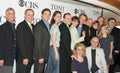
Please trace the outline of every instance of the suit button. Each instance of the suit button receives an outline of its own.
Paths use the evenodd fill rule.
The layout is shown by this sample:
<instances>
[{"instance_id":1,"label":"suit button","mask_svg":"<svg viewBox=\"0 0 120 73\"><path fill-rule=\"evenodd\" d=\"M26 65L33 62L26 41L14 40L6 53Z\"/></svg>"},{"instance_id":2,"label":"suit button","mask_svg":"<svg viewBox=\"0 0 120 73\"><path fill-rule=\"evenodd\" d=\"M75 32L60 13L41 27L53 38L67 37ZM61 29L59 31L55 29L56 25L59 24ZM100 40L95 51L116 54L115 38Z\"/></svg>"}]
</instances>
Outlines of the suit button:
<instances>
[{"instance_id":1,"label":"suit button","mask_svg":"<svg viewBox=\"0 0 120 73\"><path fill-rule=\"evenodd\" d=\"M16 45L12 45L15 47L16 47Z\"/></svg>"},{"instance_id":2,"label":"suit button","mask_svg":"<svg viewBox=\"0 0 120 73\"><path fill-rule=\"evenodd\" d=\"M16 41L16 38L13 39Z\"/></svg>"}]
</instances>

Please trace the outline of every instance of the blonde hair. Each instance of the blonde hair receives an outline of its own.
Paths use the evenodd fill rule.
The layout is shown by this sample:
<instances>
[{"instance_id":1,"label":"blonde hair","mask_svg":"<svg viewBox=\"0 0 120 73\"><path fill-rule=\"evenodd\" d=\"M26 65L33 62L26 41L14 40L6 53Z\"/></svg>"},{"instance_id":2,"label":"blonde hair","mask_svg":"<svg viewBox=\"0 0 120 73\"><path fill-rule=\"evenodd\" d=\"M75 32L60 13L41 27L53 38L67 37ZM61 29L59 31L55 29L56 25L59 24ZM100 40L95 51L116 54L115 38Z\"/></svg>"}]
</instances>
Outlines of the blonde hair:
<instances>
[{"instance_id":1,"label":"blonde hair","mask_svg":"<svg viewBox=\"0 0 120 73\"><path fill-rule=\"evenodd\" d=\"M103 35L103 32L102 34L100 30L99 39L102 39ZM104 29L108 30L108 26L104 26L106 25L102 26L101 28L106 28ZM107 31L107 39L108 37L109 39L110 35Z\"/></svg>"},{"instance_id":2,"label":"blonde hair","mask_svg":"<svg viewBox=\"0 0 120 73\"><path fill-rule=\"evenodd\" d=\"M84 52L86 52L86 48L84 44L80 43L76 43L75 47L74 45L73 53L75 56L76 58L77 56L77 51L78 47L81 47L84 53L83 55L84 57L86 53Z\"/></svg>"}]
</instances>

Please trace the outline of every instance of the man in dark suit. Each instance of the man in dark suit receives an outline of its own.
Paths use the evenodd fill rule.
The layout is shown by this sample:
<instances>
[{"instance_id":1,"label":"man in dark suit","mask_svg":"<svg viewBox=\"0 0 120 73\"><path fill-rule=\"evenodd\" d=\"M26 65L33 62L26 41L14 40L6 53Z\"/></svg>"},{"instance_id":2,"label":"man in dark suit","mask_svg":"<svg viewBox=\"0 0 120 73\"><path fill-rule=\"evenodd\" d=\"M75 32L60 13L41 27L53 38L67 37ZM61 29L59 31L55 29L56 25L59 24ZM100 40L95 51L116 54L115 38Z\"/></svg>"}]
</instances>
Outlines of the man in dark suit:
<instances>
[{"instance_id":1,"label":"man in dark suit","mask_svg":"<svg viewBox=\"0 0 120 73\"><path fill-rule=\"evenodd\" d=\"M90 34L89 30L90 32L89 26L88 26L85 24L87 20L88 19L86 14L80 14L79 17L79 21L80 21L79 25L77 29L78 29L78 32L81 38L83 31L85 32L85 41L81 42L82 43L87 47L90 46Z\"/></svg>"},{"instance_id":2,"label":"man in dark suit","mask_svg":"<svg viewBox=\"0 0 120 73\"><path fill-rule=\"evenodd\" d=\"M16 32L17 40L17 48L16 63L17 61L16 68L16 73L30 73L31 67L33 63L33 54L34 42L33 31L33 27L34 25L32 23L34 19L34 11L31 9L27 9L25 12L25 20L18 24Z\"/></svg>"},{"instance_id":3,"label":"man in dark suit","mask_svg":"<svg viewBox=\"0 0 120 73\"><path fill-rule=\"evenodd\" d=\"M119 64L120 66L120 28L119 30L116 26L115 28L116 20L115 18L109 18L108 21L108 23L110 27L108 30L110 33L110 35L112 35L114 40L113 45L114 43L114 47L113 51L112 55L113 53L114 65L111 65L109 71L109 73L115 73L113 72L117 64Z\"/></svg>"},{"instance_id":4,"label":"man in dark suit","mask_svg":"<svg viewBox=\"0 0 120 73\"><path fill-rule=\"evenodd\" d=\"M15 24L14 22L15 20L15 12L13 8L8 8L6 11L6 16L5 14L6 18L6 22L0 26L0 73L13 73L13 67L15 55L16 47L16 39L15 26L14 28Z\"/></svg>"},{"instance_id":5,"label":"man in dark suit","mask_svg":"<svg viewBox=\"0 0 120 73\"><path fill-rule=\"evenodd\" d=\"M61 35L60 38L60 46L59 50L60 54L60 73L71 73L71 63L72 59L71 58L72 54L71 45L71 37L69 29L69 25L71 24L71 14L69 13L65 13L63 17L63 21L60 25L59 27Z\"/></svg>"},{"instance_id":6,"label":"man in dark suit","mask_svg":"<svg viewBox=\"0 0 120 73\"><path fill-rule=\"evenodd\" d=\"M43 18L35 25L34 32L35 45L34 46L34 57L35 61L34 68L34 73L44 73L44 71L45 65L48 59L49 49L50 45L49 47L50 43L50 35L49 30L50 30L49 26L49 22L48 22L50 18L51 12L49 9L45 8L46 9L43 9L41 13L43 15L41 17Z\"/></svg>"}]
</instances>

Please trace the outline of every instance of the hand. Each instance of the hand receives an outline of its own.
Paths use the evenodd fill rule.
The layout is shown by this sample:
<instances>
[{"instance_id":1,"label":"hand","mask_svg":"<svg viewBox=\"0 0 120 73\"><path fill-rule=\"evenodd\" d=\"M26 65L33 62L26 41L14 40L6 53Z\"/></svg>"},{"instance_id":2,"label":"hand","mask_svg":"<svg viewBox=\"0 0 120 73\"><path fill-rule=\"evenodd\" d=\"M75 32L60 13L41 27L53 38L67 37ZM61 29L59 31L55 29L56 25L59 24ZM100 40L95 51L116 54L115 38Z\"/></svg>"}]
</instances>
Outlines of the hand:
<instances>
[{"instance_id":1,"label":"hand","mask_svg":"<svg viewBox=\"0 0 120 73\"><path fill-rule=\"evenodd\" d=\"M41 64L44 63L44 58L40 58L42 59L39 59L39 63Z\"/></svg>"},{"instance_id":2,"label":"hand","mask_svg":"<svg viewBox=\"0 0 120 73\"><path fill-rule=\"evenodd\" d=\"M85 31L84 32L83 30L82 35L85 39L86 34L85 36Z\"/></svg>"},{"instance_id":3,"label":"hand","mask_svg":"<svg viewBox=\"0 0 120 73\"><path fill-rule=\"evenodd\" d=\"M28 64L28 59L26 58L27 59L23 59L23 64L26 65Z\"/></svg>"},{"instance_id":4,"label":"hand","mask_svg":"<svg viewBox=\"0 0 120 73\"><path fill-rule=\"evenodd\" d=\"M59 59L59 54L57 52L55 55L55 60L58 61Z\"/></svg>"},{"instance_id":5,"label":"hand","mask_svg":"<svg viewBox=\"0 0 120 73\"><path fill-rule=\"evenodd\" d=\"M75 56L75 55L71 55L72 60L77 58Z\"/></svg>"},{"instance_id":6,"label":"hand","mask_svg":"<svg viewBox=\"0 0 120 73\"><path fill-rule=\"evenodd\" d=\"M119 53L119 51L117 50L113 51L116 53Z\"/></svg>"},{"instance_id":7,"label":"hand","mask_svg":"<svg viewBox=\"0 0 120 73\"><path fill-rule=\"evenodd\" d=\"M0 60L0 67L4 65L4 60Z\"/></svg>"},{"instance_id":8,"label":"hand","mask_svg":"<svg viewBox=\"0 0 120 73\"><path fill-rule=\"evenodd\" d=\"M111 61L113 57L112 58L112 54L111 55L110 53L109 58Z\"/></svg>"}]
</instances>

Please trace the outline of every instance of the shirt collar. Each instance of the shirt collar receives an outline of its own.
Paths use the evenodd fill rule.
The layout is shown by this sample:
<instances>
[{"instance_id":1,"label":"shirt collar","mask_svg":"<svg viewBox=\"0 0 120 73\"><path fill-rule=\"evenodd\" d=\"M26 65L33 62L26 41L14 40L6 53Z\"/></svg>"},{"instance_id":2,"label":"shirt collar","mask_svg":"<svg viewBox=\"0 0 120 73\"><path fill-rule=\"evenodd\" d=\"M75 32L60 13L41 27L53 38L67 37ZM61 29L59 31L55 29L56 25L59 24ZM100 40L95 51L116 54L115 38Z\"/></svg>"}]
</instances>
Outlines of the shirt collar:
<instances>
[{"instance_id":1,"label":"shirt collar","mask_svg":"<svg viewBox=\"0 0 120 73\"><path fill-rule=\"evenodd\" d=\"M31 23L29 21L25 20L30 27L31 25Z\"/></svg>"}]
</instances>

